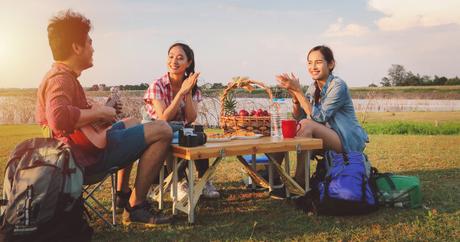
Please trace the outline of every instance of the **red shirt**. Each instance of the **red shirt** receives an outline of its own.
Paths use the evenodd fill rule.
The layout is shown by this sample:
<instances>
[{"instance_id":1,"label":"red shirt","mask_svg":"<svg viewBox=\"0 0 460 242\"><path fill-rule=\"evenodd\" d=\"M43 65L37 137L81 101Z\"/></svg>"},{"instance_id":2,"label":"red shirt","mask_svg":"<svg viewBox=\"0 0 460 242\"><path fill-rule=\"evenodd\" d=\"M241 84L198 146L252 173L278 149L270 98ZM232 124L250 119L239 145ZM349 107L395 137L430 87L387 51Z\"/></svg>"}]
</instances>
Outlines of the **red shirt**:
<instances>
[{"instance_id":1,"label":"red shirt","mask_svg":"<svg viewBox=\"0 0 460 242\"><path fill-rule=\"evenodd\" d=\"M173 91L171 85L171 81L167 72L165 75L158 79L153 81L148 88L145 93L143 98L146 105L147 110L151 118L158 119L156 112L151 100L163 100L167 108L170 105L173 99ZM176 115L172 121L185 121L185 97L180 103L180 111ZM201 91L198 89L193 96L192 100L197 102L201 102L203 98L202 99Z\"/></svg>"},{"instance_id":2,"label":"red shirt","mask_svg":"<svg viewBox=\"0 0 460 242\"><path fill-rule=\"evenodd\" d=\"M96 163L99 159L101 152L92 152L83 151L73 144L67 136L74 132L76 124L80 116L80 109L88 109L90 106L87 101L84 91L80 83L77 79L77 74L65 65L60 63L54 63L51 69L44 77L38 89L37 94L36 120L39 124L47 126L51 128L54 137L66 143L71 145L73 153L77 162L83 166L88 166Z\"/></svg>"}]
</instances>

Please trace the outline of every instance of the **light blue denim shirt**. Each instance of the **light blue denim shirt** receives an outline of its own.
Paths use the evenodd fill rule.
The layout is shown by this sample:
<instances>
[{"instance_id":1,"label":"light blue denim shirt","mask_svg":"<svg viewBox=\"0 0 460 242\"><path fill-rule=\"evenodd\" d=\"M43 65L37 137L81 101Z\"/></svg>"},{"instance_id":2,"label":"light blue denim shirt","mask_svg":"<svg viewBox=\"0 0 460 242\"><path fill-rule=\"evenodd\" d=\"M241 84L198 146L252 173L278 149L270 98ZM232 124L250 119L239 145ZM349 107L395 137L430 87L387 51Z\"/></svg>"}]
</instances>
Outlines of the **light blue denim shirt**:
<instances>
[{"instance_id":1,"label":"light blue denim shirt","mask_svg":"<svg viewBox=\"0 0 460 242\"><path fill-rule=\"evenodd\" d=\"M315 121L330 126L340 137L344 151L347 152L355 151L359 152L363 152L366 142L368 142L368 136L357 120L350 93L346 83L341 79L331 74L328 79L321 92L320 103L315 105L314 100L315 86L313 82L307 90L306 97L312 105L312 113L311 118Z\"/></svg>"}]
</instances>

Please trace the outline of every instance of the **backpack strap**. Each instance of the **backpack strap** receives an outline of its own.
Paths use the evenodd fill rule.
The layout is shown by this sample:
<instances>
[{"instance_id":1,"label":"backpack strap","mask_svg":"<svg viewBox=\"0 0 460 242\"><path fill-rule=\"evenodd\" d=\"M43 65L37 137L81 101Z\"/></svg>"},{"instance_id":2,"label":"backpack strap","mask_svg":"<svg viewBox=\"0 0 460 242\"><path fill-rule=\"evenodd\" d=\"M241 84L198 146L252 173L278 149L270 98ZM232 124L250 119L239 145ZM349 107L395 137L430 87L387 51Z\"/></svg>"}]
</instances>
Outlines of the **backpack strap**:
<instances>
[{"instance_id":1,"label":"backpack strap","mask_svg":"<svg viewBox=\"0 0 460 242\"><path fill-rule=\"evenodd\" d=\"M344 159L344 164L347 165L349 164L349 158L347 153L345 152L343 152L342 155Z\"/></svg>"},{"instance_id":2,"label":"backpack strap","mask_svg":"<svg viewBox=\"0 0 460 242\"><path fill-rule=\"evenodd\" d=\"M325 192L324 190L325 194L325 198L324 199L326 200L330 199L329 188L330 183L332 179L330 175L328 175L327 177L326 175L325 182L325 188L324 186Z\"/></svg>"},{"instance_id":3,"label":"backpack strap","mask_svg":"<svg viewBox=\"0 0 460 242\"><path fill-rule=\"evenodd\" d=\"M387 183L390 187L391 190L394 191L396 190L396 186L392 179L391 180L392 173L379 173L381 174L377 174L377 178L378 178L382 177Z\"/></svg>"},{"instance_id":4,"label":"backpack strap","mask_svg":"<svg viewBox=\"0 0 460 242\"><path fill-rule=\"evenodd\" d=\"M368 182L366 175L362 175L362 184L361 189L362 193L362 197L361 199L363 203L366 203L367 202L366 195L366 190L367 180Z\"/></svg>"},{"instance_id":5,"label":"backpack strap","mask_svg":"<svg viewBox=\"0 0 460 242\"><path fill-rule=\"evenodd\" d=\"M70 158L71 154L70 150L64 148L62 152L64 156L64 164L62 172L63 174L68 175L72 174L76 172L76 168L70 168L69 165Z\"/></svg>"},{"instance_id":6,"label":"backpack strap","mask_svg":"<svg viewBox=\"0 0 460 242\"><path fill-rule=\"evenodd\" d=\"M377 205L379 202L378 195L379 193L377 184L376 179L377 178L379 173L378 174L378 169L374 167L371 167L370 175L369 179L369 183L373 196L374 200L376 203Z\"/></svg>"}]
</instances>

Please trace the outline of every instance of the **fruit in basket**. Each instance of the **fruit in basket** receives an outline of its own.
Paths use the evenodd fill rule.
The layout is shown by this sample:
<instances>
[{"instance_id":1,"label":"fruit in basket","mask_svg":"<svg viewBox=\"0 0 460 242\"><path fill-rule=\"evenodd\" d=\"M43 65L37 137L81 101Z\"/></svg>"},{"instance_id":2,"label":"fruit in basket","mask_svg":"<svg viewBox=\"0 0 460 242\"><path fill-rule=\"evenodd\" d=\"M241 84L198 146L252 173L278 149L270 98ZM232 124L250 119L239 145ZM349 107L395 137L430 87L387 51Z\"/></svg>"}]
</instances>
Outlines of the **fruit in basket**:
<instances>
[{"instance_id":1,"label":"fruit in basket","mask_svg":"<svg viewBox=\"0 0 460 242\"><path fill-rule=\"evenodd\" d=\"M244 109L243 109L239 111L239 115L242 116L249 116L249 112Z\"/></svg>"},{"instance_id":2,"label":"fruit in basket","mask_svg":"<svg viewBox=\"0 0 460 242\"><path fill-rule=\"evenodd\" d=\"M236 107L237 103L235 99L233 94L230 93L230 94L226 96L223 103L224 109L224 114L227 116L232 116L236 115Z\"/></svg>"},{"instance_id":3,"label":"fruit in basket","mask_svg":"<svg viewBox=\"0 0 460 242\"><path fill-rule=\"evenodd\" d=\"M242 110L236 111L231 111L236 109L236 102L232 92L233 89L244 89L250 92L256 88L263 88L268 95L269 100L274 99L270 88L266 87L263 82L250 79L246 77L236 77L228 85L221 95L220 100L221 104L219 125L223 128L225 133L234 132L237 130L244 130L265 136L270 136L270 116L268 111L262 109L258 110L257 109L253 110L251 109L243 111Z\"/></svg>"}]
</instances>

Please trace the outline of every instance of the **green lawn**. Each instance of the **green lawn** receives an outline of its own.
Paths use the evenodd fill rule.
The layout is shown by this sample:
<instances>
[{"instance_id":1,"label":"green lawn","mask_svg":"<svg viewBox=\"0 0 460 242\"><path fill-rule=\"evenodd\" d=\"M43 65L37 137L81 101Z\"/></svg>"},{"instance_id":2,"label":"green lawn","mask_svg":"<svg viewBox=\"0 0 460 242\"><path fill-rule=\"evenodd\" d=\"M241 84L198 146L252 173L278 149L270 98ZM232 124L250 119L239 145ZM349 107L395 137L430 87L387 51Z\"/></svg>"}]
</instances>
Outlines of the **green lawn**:
<instances>
[{"instance_id":1,"label":"green lawn","mask_svg":"<svg viewBox=\"0 0 460 242\"><path fill-rule=\"evenodd\" d=\"M454 241L460 239L460 155L460 135L440 135L433 136L409 135L370 135L371 140L366 151L374 166L384 172L390 171L401 174L418 176L422 182L423 208L410 210L411 209L383 208L371 215L355 217L325 217L309 216L294 208L291 202L270 199L265 192L252 193L245 189L240 181L242 177L240 166L232 157L225 159L219 168L214 179L216 186L221 189L222 198L215 200L201 200L197 209L196 225L188 226L185 214L180 213L174 224L149 229L135 226L128 227L120 226L113 231L97 220L90 222L95 230L94 241L149 241L182 240L191 241L214 240L316 240L324 241L355 240L416 241ZM41 135L40 129L34 125L0 125L0 166L3 170L9 153L18 142L27 138ZM109 186L107 182L102 193L98 194L107 205L109 202ZM166 211L170 213L170 205L168 201Z\"/></svg>"}]
</instances>

